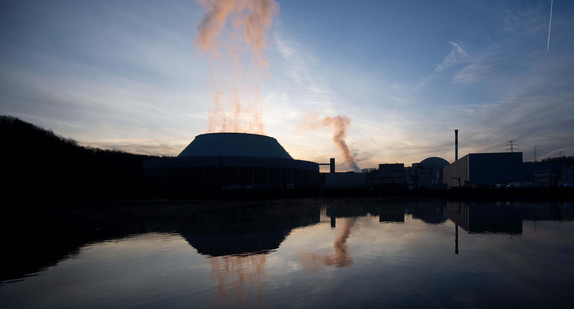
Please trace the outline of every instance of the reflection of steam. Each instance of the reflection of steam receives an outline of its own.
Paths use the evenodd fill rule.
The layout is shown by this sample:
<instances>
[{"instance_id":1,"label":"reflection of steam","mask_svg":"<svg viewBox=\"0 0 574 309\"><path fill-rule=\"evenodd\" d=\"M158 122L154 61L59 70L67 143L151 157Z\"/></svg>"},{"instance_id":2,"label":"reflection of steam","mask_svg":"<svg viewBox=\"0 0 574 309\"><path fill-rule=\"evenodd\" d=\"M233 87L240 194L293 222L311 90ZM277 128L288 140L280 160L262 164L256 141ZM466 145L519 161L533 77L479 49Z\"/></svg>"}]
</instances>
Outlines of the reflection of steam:
<instances>
[{"instance_id":1,"label":"reflection of steam","mask_svg":"<svg viewBox=\"0 0 574 309\"><path fill-rule=\"evenodd\" d=\"M263 133L263 126L258 108L262 103L258 87L254 86L252 97L247 87L238 87L238 83L247 79L242 73L241 56L239 52L246 49L242 48L247 44L247 49L251 51L251 59L257 66L266 70L269 66L263 52L267 44L266 35L278 10L279 6L274 0L197 0L200 5L205 8L207 12L197 28L198 33L195 39L196 45L202 50L211 54L213 62L221 59L220 49L225 49L233 62L235 71L230 73L232 86L227 97L220 89L213 72L211 86L214 93L213 102L214 108L209 110L209 132L224 131Z\"/></svg>"},{"instance_id":2,"label":"reflection of steam","mask_svg":"<svg viewBox=\"0 0 574 309\"><path fill-rule=\"evenodd\" d=\"M347 136L347 129L351 121L350 117L338 115L334 117L325 117L321 119L316 113L309 113L302 121L300 127L311 129L315 129L319 127L330 128L330 127L334 128L334 132L332 138L333 141L337 146L341 152L344 160L348 166L356 172L360 172L360 169L357 164L355 158L348 147L345 140Z\"/></svg>"},{"instance_id":3,"label":"reflection of steam","mask_svg":"<svg viewBox=\"0 0 574 309\"><path fill-rule=\"evenodd\" d=\"M212 265L212 277L217 279L219 296L215 300L217 306L228 307L250 298L250 288L256 288L257 297L259 302L263 302L263 294L265 279L265 266L266 258L265 254L255 254L257 255L239 256L233 256L213 257L209 259Z\"/></svg>"},{"instance_id":4,"label":"reflection of steam","mask_svg":"<svg viewBox=\"0 0 574 309\"><path fill-rule=\"evenodd\" d=\"M345 220L341 234L336 239L333 245L334 249L334 253L330 255L320 255L313 253L306 253L298 255L301 261L305 267L311 270L316 271L320 269L322 265L326 266L345 267L350 266L353 262L348 250L346 242L349 237L354 224L354 220Z\"/></svg>"}]
</instances>

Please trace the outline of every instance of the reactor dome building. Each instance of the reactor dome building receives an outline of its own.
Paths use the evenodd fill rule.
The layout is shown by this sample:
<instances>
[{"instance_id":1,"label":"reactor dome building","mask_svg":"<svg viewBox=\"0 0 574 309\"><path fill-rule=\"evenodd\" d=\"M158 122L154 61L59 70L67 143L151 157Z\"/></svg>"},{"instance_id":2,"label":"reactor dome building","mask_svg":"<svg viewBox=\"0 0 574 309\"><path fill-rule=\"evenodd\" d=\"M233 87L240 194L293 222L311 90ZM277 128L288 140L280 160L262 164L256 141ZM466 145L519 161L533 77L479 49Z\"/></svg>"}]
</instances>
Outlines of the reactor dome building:
<instances>
[{"instance_id":1,"label":"reactor dome building","mask_svg":"<svg viewBox=\"0 0 574 309\"><path fill-rule=\"evenodd\" d=\"M180 191L232 189L272 189L311 188L319 185L319 164L314 162L293 159L275 138L262 135L242 133L209 133L199 135L176 157L149 160L144 163L144 170L147 178L156 182L165 189L172 191Z\"/></svg>"}]
</instances>

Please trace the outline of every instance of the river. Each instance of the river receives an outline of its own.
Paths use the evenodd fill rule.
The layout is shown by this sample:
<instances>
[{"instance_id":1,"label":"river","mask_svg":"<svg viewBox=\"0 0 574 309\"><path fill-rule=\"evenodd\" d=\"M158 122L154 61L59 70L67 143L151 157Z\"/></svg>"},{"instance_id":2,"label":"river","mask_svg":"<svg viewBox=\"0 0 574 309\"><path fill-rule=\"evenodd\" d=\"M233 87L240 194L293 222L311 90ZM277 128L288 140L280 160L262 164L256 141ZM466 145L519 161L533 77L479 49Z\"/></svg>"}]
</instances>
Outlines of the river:
<instances>
[{"instance_id":1,"label":"river","mask_svg":"<svg viewBox=\"0 0 574 309\"><path fill-rule=\"evenodd\" d=\"M131 202L118 205L93 205L79 209L64 209L12 214L2 217L3 262L0 271L0 308L227 308L231 307L288 308L410 307L473 308L497 307L548 308L573 307L574 300L574 202L484 202L412 199L355 198L309 198L277 200Z\"/></svg>"}]
</instances>

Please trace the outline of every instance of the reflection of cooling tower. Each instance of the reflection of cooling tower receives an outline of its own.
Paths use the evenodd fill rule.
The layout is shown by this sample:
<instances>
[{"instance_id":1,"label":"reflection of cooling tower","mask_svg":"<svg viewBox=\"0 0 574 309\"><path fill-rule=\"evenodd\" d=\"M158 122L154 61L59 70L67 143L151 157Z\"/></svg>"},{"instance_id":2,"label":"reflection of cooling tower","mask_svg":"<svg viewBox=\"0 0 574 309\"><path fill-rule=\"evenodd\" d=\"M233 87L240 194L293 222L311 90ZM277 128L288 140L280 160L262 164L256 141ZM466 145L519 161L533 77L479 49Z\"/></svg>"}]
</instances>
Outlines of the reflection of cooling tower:
<instances>
[{"instance_id":1,"label":"reflection of cooling tower","mask_svg":"<svg viewBox=\"0 0 574 309\"><path fill-rule=\"evenodd\" d=\"M223 189L250 188L269 188L274 189L298 187L311 187L319 184L319 168L317 163L299 160L294 160L274 138L262 135L239 133L211 133L199 135L175 158L166 158L147 161L144 166L146 174L149 178L157 180L169 189L183 191L199 188Z\"/></svg>"},{"instance_id":2,"label":"reflection of cooling tower","mask_svg":"<svg viewBox=\"0 0 574 309\"><path fill-rule=\"evenodd\" d=\"M237 255L248 255L260 253L267 253L278 248L284 240L291 230L277 230L275 231L264 231L260 232L209 234L205 235L181 234L189 244L197 250L199 254L206 255L214 257L218 256Z\"/></svg>"},{"instance_id":3,"label":"reflection of cooling tower","mask_svg":"<svg viewBox=\"0 0 574 309\"><path fill-rule=\"evenodd\" d=\"M232 208L223 203L224 207L214 205L194 212L194 216L188 218L176 229L184 239L201 254L211 256L243 255L244 256L268 252L277 249L291 231L296 228L313 224L320 223L320 207L316 205L307 205L300 207L304 202L293 203L286 202L256 204L250 203L243 204L231 202Z\"/></svg>"}]
</instances>

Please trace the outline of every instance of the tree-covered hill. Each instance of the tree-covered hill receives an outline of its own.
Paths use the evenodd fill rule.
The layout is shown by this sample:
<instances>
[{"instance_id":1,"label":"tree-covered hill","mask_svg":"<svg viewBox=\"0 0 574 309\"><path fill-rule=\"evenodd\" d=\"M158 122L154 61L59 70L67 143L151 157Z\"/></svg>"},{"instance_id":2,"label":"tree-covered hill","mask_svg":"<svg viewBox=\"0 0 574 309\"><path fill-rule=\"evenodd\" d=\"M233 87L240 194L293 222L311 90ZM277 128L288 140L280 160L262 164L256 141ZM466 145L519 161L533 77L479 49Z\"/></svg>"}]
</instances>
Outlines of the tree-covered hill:
<instances>
[{"instance_id":1,"label":"tree-covered hill","mask_svg":"<svg viewBox=\"0 0 574 309\"><path fill-rule=\"evenodd\" d=\"M79 200L83 201L96 200L138 198L148 197L151 191L143 172L143 161L156 157L79 146L74 140L61 137L52 132L10 116L0 116L0 142L1 146L0 157L2 166L2 200L44 202Z\"/></svg>"}]
</instances>

